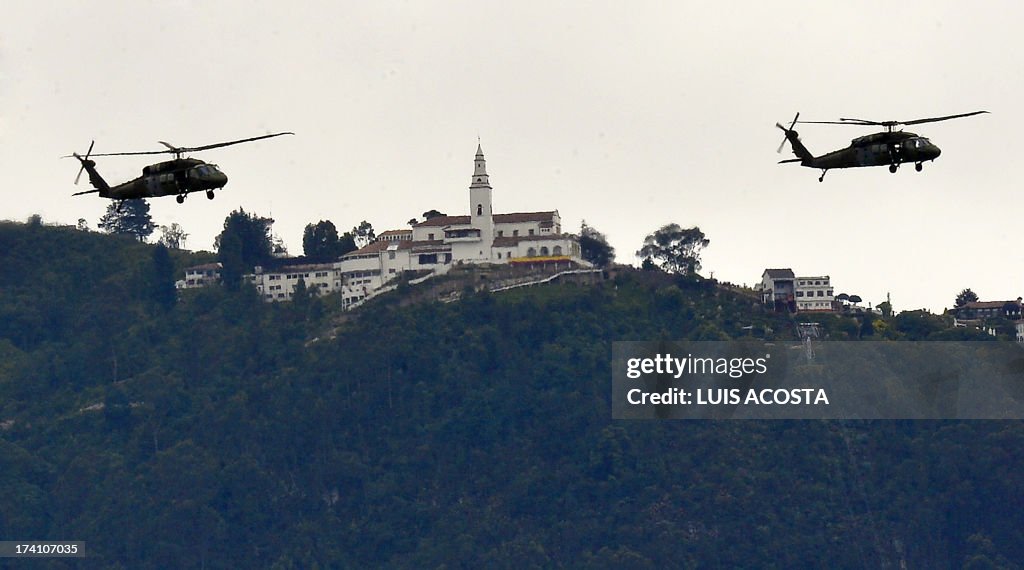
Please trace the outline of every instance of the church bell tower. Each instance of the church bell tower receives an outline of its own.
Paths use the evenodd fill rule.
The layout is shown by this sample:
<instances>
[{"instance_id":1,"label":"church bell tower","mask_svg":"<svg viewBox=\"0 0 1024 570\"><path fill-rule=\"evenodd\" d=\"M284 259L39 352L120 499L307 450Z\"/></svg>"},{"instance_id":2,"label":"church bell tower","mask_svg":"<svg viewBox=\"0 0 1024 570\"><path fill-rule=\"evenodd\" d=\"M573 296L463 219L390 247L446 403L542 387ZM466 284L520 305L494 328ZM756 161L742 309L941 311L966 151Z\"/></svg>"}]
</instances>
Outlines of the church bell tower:
<instances>
[{"instance_id":1,"label":"church bell tower","mask_svg":"<svg viewBox=\"0 0 1024 570\"><path fill-rule=\"evenodd\" d=\"M490 258L494 235L493 211L492 206L492 190L486 170L486 164L480 143L478 147L475 158L474 172L470 188L470 222L473 227L481 231L481 246L484 258Z\"/></svg>"}]
</instances>

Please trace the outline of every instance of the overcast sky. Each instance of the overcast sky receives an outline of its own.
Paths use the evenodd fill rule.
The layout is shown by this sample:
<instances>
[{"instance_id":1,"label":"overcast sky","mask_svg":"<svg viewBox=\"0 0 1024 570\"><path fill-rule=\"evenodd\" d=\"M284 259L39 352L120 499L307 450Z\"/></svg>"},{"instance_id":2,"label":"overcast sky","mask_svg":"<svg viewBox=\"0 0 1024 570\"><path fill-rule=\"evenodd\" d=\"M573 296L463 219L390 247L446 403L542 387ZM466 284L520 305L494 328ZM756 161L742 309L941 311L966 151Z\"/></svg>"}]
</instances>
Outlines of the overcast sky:
<instances>
[{"instance_id":1,"label":"overcast sky","mask_svg":"<svg viewBox=\"0 0 1024 570\"><path fill-rule=\"evenodd\" d=\"M829 274L837 289L878 304L891 292L894 308L943 310L965 286L985 300L1005 300L1024 294L1019 157L1024 77L1020 2L915 2L420 2L28 2L5 2L0 54L0 218L23 220L37 212L48 222L96 224L108 203L92 195L71 198L77 162L58 158L96 142L95 152L159 150L158 139L188 147L288 130L297 134L195 154L222 167L231 182L212 202L195 193L181 206L170 197L150 201L155 223L183 225L189 249L210 249L228 213L236 208L275 218L274 230L298 256L305 224L328 218L344 231L366 218L379 231L400 228L429 209L465 214L478 135L486 155L496 212L560 210L565 230L578 231L581 219L608 235L620 262L632 263L645 235L668 222L700 227L712 242L703 257L704 275L751 285L766 267L790 267L799 275ZM920 173L906 166L893 176L884 167L830 171L820 184L819 171L775 162L793 155L774 153L783 136L775 121L839 119L905 120L985 109L993 114L908 128L929 137L944 153ZM842 147L871 128L804 124L800 137L816 155ZM149 157L98 158L99 172L112 184L138 177Z\"/></svg>"}]
</instances>

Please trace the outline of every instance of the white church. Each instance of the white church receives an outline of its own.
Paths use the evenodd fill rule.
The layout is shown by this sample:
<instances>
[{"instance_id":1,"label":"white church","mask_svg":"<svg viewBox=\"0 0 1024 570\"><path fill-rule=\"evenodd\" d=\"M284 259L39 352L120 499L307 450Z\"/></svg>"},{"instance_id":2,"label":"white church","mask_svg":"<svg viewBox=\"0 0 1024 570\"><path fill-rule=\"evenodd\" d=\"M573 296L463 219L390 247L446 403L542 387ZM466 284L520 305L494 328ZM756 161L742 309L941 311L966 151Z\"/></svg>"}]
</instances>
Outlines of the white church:
<instances>
[{"instance_id":1,"label":"white church","mask_svg":"<svg viewBox=\"0 0 1024 570\"><path fill-rule=\"evenodd\" d=\"M316 285L321 295L341 289L344 306L359 302L407 271L445 273L455 264L497 264L537 266L541 264L591 266L582 257L577 235L562 233L561 219L557 210L534 212L493 214L493 190L490 184L482 148L478 145L469 193L469 215L437 216L415 224L411 229L385 231L369 244L344 256L338 262L296 269L281 270L281 274L259 270L250 278L268 301L290 300L294 285L301 276L307 286Z\"/></svg>"}]
</instances>

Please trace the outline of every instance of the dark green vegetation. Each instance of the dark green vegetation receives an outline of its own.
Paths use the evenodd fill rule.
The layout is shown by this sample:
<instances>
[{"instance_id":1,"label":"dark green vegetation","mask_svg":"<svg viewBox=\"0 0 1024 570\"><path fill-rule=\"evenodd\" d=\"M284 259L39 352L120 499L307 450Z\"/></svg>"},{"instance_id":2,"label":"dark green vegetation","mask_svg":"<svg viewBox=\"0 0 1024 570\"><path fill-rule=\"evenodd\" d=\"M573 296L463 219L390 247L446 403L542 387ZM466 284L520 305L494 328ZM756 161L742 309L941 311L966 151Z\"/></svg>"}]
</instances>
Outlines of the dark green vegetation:
<instances>
[{"instance_id":1,"label":"dark green vegetation","mask_svg":"<svg viewBox=\"0 0 1024 570\"><path fill-rule=\"evenodd\" d=\"M1018 422L614 422L610 420L610 344L612 340L716 339L745 333L792 335L789 318L761 313L751 299L702 281L633 271L597 287L553 286L399 308L396 297L367 305L330 336L333 298L266 306L245 286L235 293L216 286L167 302L165 255L132 239L57 228L0 223L0 535L6 539L86 540L92 568L598 567L607 568L899 568L1011 568L1024 557L1023 463L1024 427ZM861 334L856 318L836 317L834 336ZM874 322L873 334L900 336L896 323ZM168 251L177 267L210 260ZM77 568L76 563L49 559L32 567ZM910 319L921 334L935 323ZM0 567L27 568L21 561L0 560Z\"/></svg>"}]
</instances>

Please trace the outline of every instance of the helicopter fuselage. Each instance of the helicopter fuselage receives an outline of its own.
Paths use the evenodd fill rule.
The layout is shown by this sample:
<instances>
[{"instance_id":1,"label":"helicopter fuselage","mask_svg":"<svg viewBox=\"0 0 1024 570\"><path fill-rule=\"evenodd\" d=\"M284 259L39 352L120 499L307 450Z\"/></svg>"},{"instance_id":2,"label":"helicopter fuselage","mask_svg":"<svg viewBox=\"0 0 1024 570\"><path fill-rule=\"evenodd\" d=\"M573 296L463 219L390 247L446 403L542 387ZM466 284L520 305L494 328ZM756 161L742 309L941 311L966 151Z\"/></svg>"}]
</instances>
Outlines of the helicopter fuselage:
<instances>
[{"instance_id":1,"label":"helicopter fuselage","mask_svg":"<svg viewBox=\"0 0 1024 570\"><path fill-rule=\"evenodd\" d=\"M891 166L906 163L920 163L933 160L941 154L941 150L929 140L914 133L900 131L896 132L881 132L853 139L849 147L827 153L818 157L804 158L800 163L804 166L821 169L831 169L876 166Z\"/></svg>"},{"instance_id":2,"label":"helicopter fuselage","mask_svg":"<svg viewBox=\"0 0 1024 570\"><path fill-rule=\"evenodd\" d=\"M143 169L143 175L135 179L111 187L106 197L117 200L157 197L172 195L184 195L192 192L211 191L221 188L227 183L228 178L217 166L197 159L181 158L148 166Z\"/></svg>"}]
</instances>

